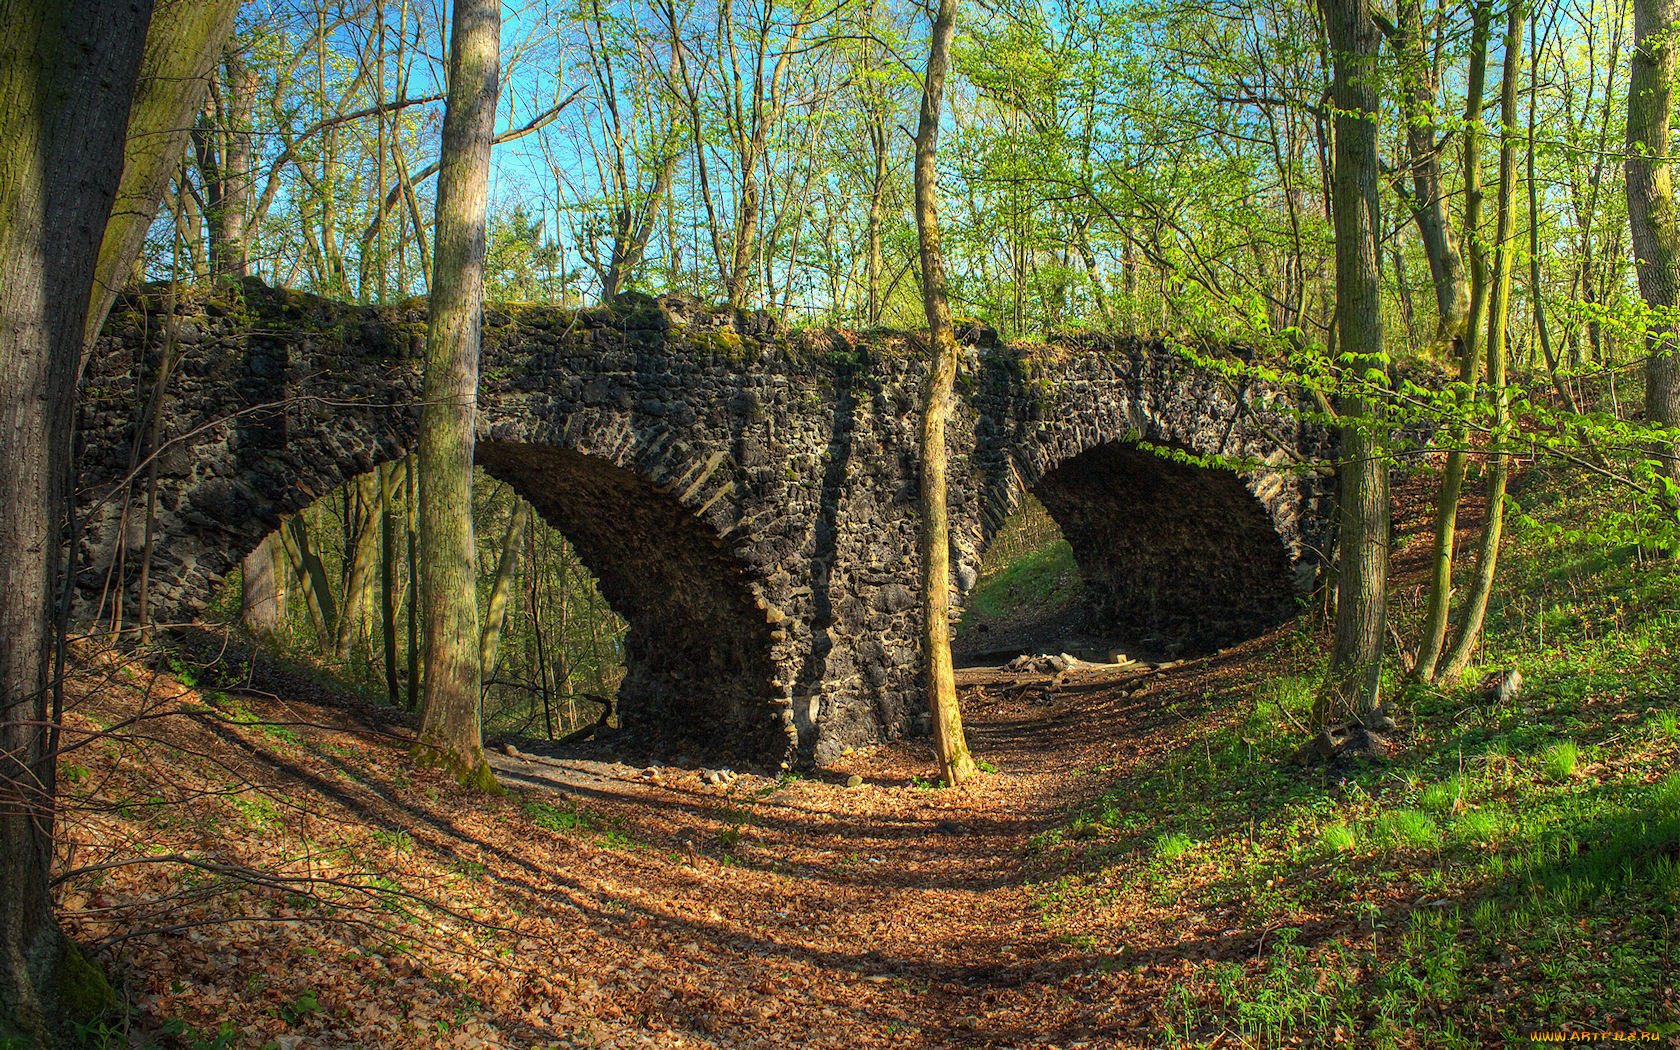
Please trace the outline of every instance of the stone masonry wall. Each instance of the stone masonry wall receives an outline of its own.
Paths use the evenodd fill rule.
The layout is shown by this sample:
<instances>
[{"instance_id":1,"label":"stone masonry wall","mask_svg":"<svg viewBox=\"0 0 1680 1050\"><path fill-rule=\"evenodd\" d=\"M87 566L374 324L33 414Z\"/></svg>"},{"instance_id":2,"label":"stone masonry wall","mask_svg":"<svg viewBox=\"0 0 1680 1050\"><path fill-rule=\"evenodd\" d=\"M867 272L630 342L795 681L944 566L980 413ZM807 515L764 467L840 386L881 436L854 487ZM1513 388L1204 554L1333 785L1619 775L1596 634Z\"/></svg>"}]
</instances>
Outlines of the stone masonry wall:
<instances>
[{"instance_id":1,"label":"stone masonry wall","mask_svg":"<svg viewBox=\"0 0 1680 1050\"><path fill-rule=\"evenodd\" d=\"M843 748L913 731L923 707L916 641L916 414L924 342L911 334L787 331L763 314L716 313L677 301L627 296L599 309L489 306L481 371L478 459L571 539L630 628L620 712L633 732L767 763L824 761ZM1328 514L1328 481L1286 469L1329 453L1325 434L1301 423L1294 394L1196 367L1156 344L1083 338L1040 347L1002 347L988 330L970 329L951 441L955 578L961 591L972 585L984 546L1027 489L1038 491L1072 543L1099 621L1202 645L1219 645L1287 619L1314 578ZM151 580L153 620L193 618L221 578L280 521L359 473L406 454L416 428L425 314L419 304L359 308L247 282L165 318L155 297L135 296L118 305L86 378L81 421L81 616L107 619L120 590L130 610L146 530L144 504L124 482L155 465L159 481ZM162 401L162 450L151 460L145 420L166 343L178 351ZM1214 469L1138 451L1139 441L1182 452L1236 457L1242 470Z\"/></svg>"}]
</instances>

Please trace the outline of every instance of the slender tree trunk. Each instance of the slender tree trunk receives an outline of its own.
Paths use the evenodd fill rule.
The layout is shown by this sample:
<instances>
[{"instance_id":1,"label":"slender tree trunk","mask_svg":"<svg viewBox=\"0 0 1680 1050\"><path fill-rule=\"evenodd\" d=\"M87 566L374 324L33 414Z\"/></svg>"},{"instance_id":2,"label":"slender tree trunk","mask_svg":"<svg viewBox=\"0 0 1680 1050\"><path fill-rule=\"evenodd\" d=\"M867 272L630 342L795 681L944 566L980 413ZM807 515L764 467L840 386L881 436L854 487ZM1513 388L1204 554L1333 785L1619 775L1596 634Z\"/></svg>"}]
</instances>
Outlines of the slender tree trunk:
<instances>
[{"instance_id":1,"label":"slender tree trunk","mask_svg":"<svg viewBox=\"0 0 1680 1050\"><path fill-rule=\"evenodd\" d=\"M872 327L880 323L883 307L881 291L882 271L882 236L885 218L885 195L888 173L888 133L884 113L876 113L871 116L869 131L874 160L867 220L867 324Z\"/></svg>"},{"instance_id":2,"label":"slender tree trunk","mask_svg":"<svg viewBox=\"0 0 1680 1050\"><path fill-rule=\"evenodd\" d=\"M1395 25L1384 27L1400 68L1402 113L1405 119L1405 137L1412 187L1408 203L1422 243L1435 288L1438 311L1438 340L1451 345L1461 338L1469 315L1470 298L1463 260L1451 236L1446 203L1442 188L1435 112L1437 93L1435 65L1425 43L1421 0L1399 0Z\"/></svg>"},{"instance_id":3,"label":"slender tree trunk","mask_svg":"<svg viewBox=\"0 0 1680 1050\"><path fill-rule=\"evenodd\" d=\"M211 267L217 278L243 278L249 271L247 237L252 179L253 154L251 149L252 117L256 101L257 81L238 48L230 47L224 59L222 89L224 101L216 134L220 144L217 190L212 194L215 204L210 220Z\"/></svg>"},{"instance_id":4,"label":"slender tree trunk","mask_svg":"<svg viewBox=\"0 0 1680 1050\"><path fill-rule=\"evenodd\" d=\"M498 561L481 634L480 659L483 677L487 680L492 676L497 660L499 642L512 589L513 577L517 566L519 549L529 517L529 504L522 500L517 500Z\"/></svg>"},{"instance_id":5,"label":"slender tree trunk","mask_svg":"<svg viewBox=\"0 0 1680 1050\"><path fill-rule=\"evenodd\" d=\"M495 791L497 784L483 756L480 714L480 638L472 513L472 472L477 378L481 331L489 164L499 86L500 0L455 0L451 30L449 90L442 139L435 226L434 270L419 443L422 564L426 643L422 722L415 757L447 767L463 782Z\"/></svg>"},{"instance_id":6,"label":"slender tree trunk","mask_svg":"<svg viewBox=\"0 0 1680 1050\"><path fill-rule=\"evenodd\" d=\"M339 613L322 560L313 547L304 515L300 512L288 519L278 534L289 561L292 577L298 581L316 637L317 650L325 654L331 646Z\"/></svg>"},{"instance_id":7,"label":"slender tree trunk","mask_svg":"<svg viewBox=\"0 0 1680 1050\"><path fill-rule=\"evenodd\" d=\"M101 243L123 172L123 137L152 7L146 0L117 3L21 0L7 4L0 29L0 212L0 472L0 1038L21 1045L68 1045L72 1025L116 1004L103 978L61 933L53 917L48 885L54 832L57 690L54 634L67 588L63 515L69 503L71 439L78 375ZM114 272L126 273L126 257Z\"/></svg>"},{"instance_id":8,"label":"slender tree trunk","mask_svg":"<svg viewBox=\"0 0 1680 1050\"><path fill-rule=\"evenodd\" d=\"M272 533L241 561L241 588L242 621L247 629L257 636L277 632L284 623L287 591L284 557L278 533Z\"/></svg>"},{"instance_id":9,"label":"slender tree trunk","mask_svg":"<svg viewBox=\"0 0 1680 1050\"><path fill-rule=\"evenodd\" d=\"M929 325L930 359L920 429L921 456L920 531L923 634L934 742L943 781L953 786L973 777L977 770L966 743L955 688L950 642L950 543L947 497L946 424L953 407L957 352L948 303L947 283L937 211L937 147L944 86L955 22L955 0L940 0L933 26L915 149L915 195L922 270L924 307Z\"/></svg>"},{"instance_id":10,"label":"slender tree trunk","mask_svg":"<svg viewBox=\"0 0 1680 1050\"><path fill-rule=\"evenodd\" d=\"M1469 247L1471 277L1469 319L1462 333L1458 399L1460 413L1468 413L1474 401L1487 299L1486 253L1480 235L1483 194L1481 174L1481 144L1486 132L1481 115L1486 76L1486 62L1493 10L1492 0L1477 0L1472 10L1473 22L1463 141L1463 162L1465 193L1462 241ZM1431 572L1418 655L1412 673L1419 681L1437 681L1437 666L1445 646L1451 606L1458 512L1468 460L1468 428L1464 419L1458 418L1448 427L1448 452L1437 497L1433 530Z\"/></svg>"},{"instance_id":11,"label":"slender tree trunk","mask_svg":"<svg viewBox=\"0 0 1680 1050\"><path fill-rule=\"evenodd\" d=\"M417 459L411 454L404 467L406 548L408 579L407 612L407 706L409 711L418 711L420 706L420 687L423 658L421 598L422 592L419 567L418 502Z\"/></svg>"},{"instance_id":12,"label":"slender tree trunk","mask_svg":"<svg viewBox=\"0 0 1680 1050\"><path fill-rule=\"evenodd\" d=\"M334 658L341 664L348 661L357 626L366 621L371 602L373 562L378 552L379 533L375 531L378 493L376 475L368 474L358 478L354 487L354 499L350 501L356 523L347 542L344 558L345 584L334 640Z\"/></svg>"},{"instance_id":13,"label":"slender tree trunk","mask_svg":"<svg viewBox=\"0 0 1680 1050\"><path fill-rule=\"evenodd\" d=\"M1536 335L1547 367L1548 376L1564 407L1573 414L1579 410L1572 393L1559 376L1559 364L1552 340L1542 295L1541 216L1534 144L1536 140L1539 61L1542 42L1537 35L1539 17L1530 20L1529 35L1530 54L1529 59L1527 182L1529 214L1530 301ZM1585 438L1589 448L1596 455L1590 437L1578 429L1578 436Z\"/></svg>"},{"instance_id":14,"label":"slender tree trunk","mask_svg":"<svg viewBox=\"0 0 1680 1050\"><path fill-rule=\"evenodd\" d=\"M1671 156L1671 122L1680 30L1680 0L1634 0L1635 41L1628 92L1627 123L1626 195L1639 290L1651 314L1645 323L1646 359L1645 415L1649 423L1670 427L1680 425L1680 362L1676 355L1680 329L1674 314L1680 303L1680 202L1676 201ZM1680 506L1680 460L1672 438L1655 446L1661 494L1670 507Z\"/></svg>"},{"instance_id":15,"label":"slender tree trunk","mask_svg":"<svg viewBox=\"0 0 1680 1050\"><path fill-rule=\"evenodd\" d=\"M1509 397L1506 382L1507 336L1515 245L1513 236L1516 186L1517 100L1524 11L1520 0L1511 0L1508 11L1501 99L1502 125L1493 282L1487 348L1488 391L1494 405L1494 426L1489 457L1487 518L1478 552L1477 568L1452 647L1442 664L1441 677L1449 681L1461 675L1468 665L1480 634L1496 570L1501 541L1508 466Z\"/></svg>"},{"instance_id":16,"label":"slender tree trunk","mask_svg":"<svg viewBox=\"0 0 1680 1050\"><path fill-rule=\"evenodd\" d=\"M1381 228L1377 146L1379 99L1374 71L1381 39L1363 0L1320 0L1332 48L1335 131L1333 198L1337 296L1336 320L1343 372L1340 484L1340 532L1332 680L1315 715L1322 723L1349 716L1365 721L1379 714L1378 686L1385 627L1389 531L1388 469L1383 447L1387 360L1384 347L1378 267Z\"/></svg>"},{"instance_id":17,"label":"slender tree trunk","mask_svg":"<svg viewBox=\"0 0 1680 1050\"><path fill-rule=\"evenodd\" d=\"M397 465L386 463L379 468L380 484L380 602L384 666L389 703L394 707L400 704L398 668L396 570L399 553L396 537L396 524L392 502L395 490Z\"/></svg>"}]
</instances>

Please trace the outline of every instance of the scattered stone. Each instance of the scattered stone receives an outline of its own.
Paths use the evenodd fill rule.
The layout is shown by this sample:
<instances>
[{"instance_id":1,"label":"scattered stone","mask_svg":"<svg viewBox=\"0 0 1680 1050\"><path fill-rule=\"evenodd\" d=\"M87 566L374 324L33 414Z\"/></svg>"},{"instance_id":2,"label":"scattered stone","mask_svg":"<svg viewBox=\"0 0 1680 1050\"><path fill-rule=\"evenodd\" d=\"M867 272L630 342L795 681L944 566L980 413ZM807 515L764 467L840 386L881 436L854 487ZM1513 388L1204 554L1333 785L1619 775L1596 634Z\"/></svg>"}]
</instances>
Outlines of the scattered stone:
<instances>
[{"instance_id":1,"label":"scattered stone","mask_svg":"<svg viewBox=\"0 0 1680 1050\"><path fill-rule=\"evenodd\" d=\"M1358 759L1386 761L1390 745L1385 737L1360 723L1352 722L1343 725L1326 728L1302 745L1293 755L1291 761L1295 764L1306 766L1343 764Z\"/></svg>"},{"instance_id":2,"label":"scattered stone","mask_svg":"<svg viewBox=\"0 0 1680 1050\"><path fill-rule=\"evenodd\" d=\"M1027 673L1054 674L1064 672L1081 665L1082 661L1066 653L1031 656L1026 654L1018 656L1005 665L1005 670Z\"/></svg>"},{"instance_id":3,"label":"scattered stone","mask_svg":"<svg viewBox=\"0 0 1680 1050\"><path fill-rule=\"evenodd\" d=\"M847 777L846 784L846 788L856 788L862 786L864 782L862 776L857 774L853 774Z\"/></svg>"},{"instance_id":4,"label":"scattered stone","mask_svg":"<svg viewBox=\"0 0 1680 1050\"><path fill-rule=\"evenodd\" d=\"M1492 672L1482 678L1477 687L1477 696L1486 701L1507 704L1514 702L1520 696L1524 682L1521 672L1515 669L1505 672Z\"/></svg>"}]
</instances>

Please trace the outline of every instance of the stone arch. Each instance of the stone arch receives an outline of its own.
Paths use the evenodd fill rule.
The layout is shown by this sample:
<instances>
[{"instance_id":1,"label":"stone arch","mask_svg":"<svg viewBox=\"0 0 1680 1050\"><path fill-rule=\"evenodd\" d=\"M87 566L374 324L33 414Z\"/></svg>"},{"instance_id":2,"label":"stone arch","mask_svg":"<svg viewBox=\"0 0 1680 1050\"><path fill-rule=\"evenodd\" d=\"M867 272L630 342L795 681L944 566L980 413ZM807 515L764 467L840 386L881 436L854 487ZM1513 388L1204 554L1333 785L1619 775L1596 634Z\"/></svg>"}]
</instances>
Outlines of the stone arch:
<instances>
[{"instance_id":1,"label":"stone arch","mask_svg":"<svg viewBox=\"0 0 1680 1050\"><path fill-rule=\"evenodd\" d=\"M505 412L491 416L477 439L476 463L530 501L547 522L566 535L598 580L605 599L629 624L619 705L620 723L654 747L682 747L776 763L795 746L786 716L770 695L781 653L741 548L745 546L736 491L739 469L725 452L693 449L678 432L629 412L583 409L552 420L536 412L513 423ZM275 413L253 413L172 447L161 464L155 548L150 573L154 621L176 623L194 620L231 570L288 516L380 465L404 457L414 441L413 406L339 406L306 400ZM93 568L81 583L81 616L94 616L108 569L126 562L130 602L145 532L140 517L113 498L90 508L82 561Z\"/></svg>"},{"instance_id":2,"label":"stone arch","mask_svg":"<svg viewBox=\"0 0 1680 1050\"><path fill-rule=\"evenodd\" d=\"M565 535L597 579L604 598L630 626L625 642L626 675L619 692L620 723L642 741L664 750L685 747L767 761L781 759L792 747L788 726L771 694L780 656L776 630L766 617L750 567L728 540L740 522L733 502L734 466L720 451L697 455L667 430L640 431L620 419L592 429L588 420L573 418L550 443L503 429L478 443L475 462L528 500L549 524Z\"/></svg>"},{"instance_id":3,"label":"stone arch","mask_svg":"<svg viewBox=\"0 0 1680 1050\"><path fill-rule=\"evenodd\" d=\"M1069 542L1084 582L1087 626L1095 632L1176 651L1206 651L1252 636L1291 618L1316 579L1319 549L1305 517L1321 499L1320 480L1288 471L1290 452L1318 437L1292 421L1287 393L1186 365L1158 346L1125 341L1090 344L1085 354L1062 361L1055 380L1029 379L1020 364L989 376L991 415L978 424L976 454L982 480L971 532L956 541L958 557L975 563L1027 491L1037 496ZM1249 469L1202 464L1219 458Z\"/></svg>"},{"instance_id":4,"label":"stone arch","mask_svg":"<svg viewBox=\"0 0 1680 1050\"><path fill-rule=\"evenodd\" d=\"M1199 651L1230 644L1286 621L1299 609L1288 551L1266 507L1235 472L1169 458L1129 442L1106 442L1063 461L1030 485L1071 546L1085 585L1084 603L1091 626L1174 651Z\"/></svg>"}]
</instances>

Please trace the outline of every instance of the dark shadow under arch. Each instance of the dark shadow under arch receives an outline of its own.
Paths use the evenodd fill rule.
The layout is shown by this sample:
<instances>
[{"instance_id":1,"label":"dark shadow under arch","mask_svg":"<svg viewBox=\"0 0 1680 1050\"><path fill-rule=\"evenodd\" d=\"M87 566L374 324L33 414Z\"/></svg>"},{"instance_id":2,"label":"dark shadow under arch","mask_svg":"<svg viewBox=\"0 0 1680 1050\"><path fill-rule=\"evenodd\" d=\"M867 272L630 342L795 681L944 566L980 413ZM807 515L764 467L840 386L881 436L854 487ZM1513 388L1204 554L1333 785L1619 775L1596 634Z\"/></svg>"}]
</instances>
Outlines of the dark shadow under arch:
<instances>
[{"instance_id":1,"label":"dark shadow under arch","mask_svg":"<svg viewBox=\"0 0 1680 1050\"><path fill-rule=\"evenodd\" d=\"M620 688L620 723L649 746L662 750L686 746L740 758L779 761L790 745L779 708L772 704L772 627L755 601L743 566L699 518L651 481L601 458L548 446L480 440L475 462L528 500L550 525L563 533L598 580L601 593L630 626L625 642L626 676Z\"/></svg>"},{"instance_id":2,"label":"dark shadow under arch","mask_svg":"<svg viewBox=\"0 0 1680 1050\"><path fill-rule=\"evenodd\" d=\"M1291 618L1299 609L1289 554L1267 510L1235 472L1178 462L1132 444L1108 441L1061 462L1030 486L1069 542L1084 582L1087 628L1105 635L1191 652L1212 650L1256 635Z\"/></svg>"}]
</instances>

